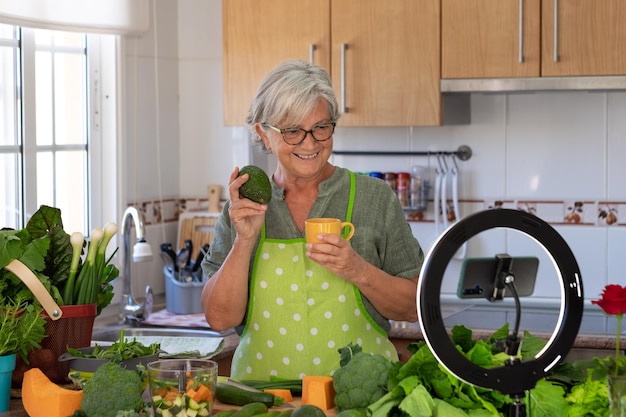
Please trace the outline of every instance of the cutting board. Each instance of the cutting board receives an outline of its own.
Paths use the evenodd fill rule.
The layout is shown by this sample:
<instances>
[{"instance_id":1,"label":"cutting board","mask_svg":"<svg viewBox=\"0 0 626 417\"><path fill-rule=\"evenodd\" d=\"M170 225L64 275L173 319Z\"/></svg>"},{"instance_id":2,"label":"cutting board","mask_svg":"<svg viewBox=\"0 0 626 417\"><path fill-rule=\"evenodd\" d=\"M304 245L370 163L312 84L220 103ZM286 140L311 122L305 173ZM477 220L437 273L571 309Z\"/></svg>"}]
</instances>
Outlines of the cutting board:
<instances>
[{"instance_id":1,"label":"cutting board","mask_svg":"<svg viewBox=\"0 0 626 417\"><path fill-rule=\"evenodd\" d=\"M222 403L216 399L213 406L213 414L221 411L234 409L237 410L241 408L240 406L231 405ZM271 410L286 410L290 408L298 408L301 404L301 397L296 397L293 401L282 406L278 407L272 407ZM335 408L325 411L326 417L336 417L337 413Z\"/></svg>"},{"instance_id":2,"label":"cutting board","mask_svg":"<svg viewBox=\"0 0 626 417\"><path fill-rule=\"evenodd\" d=\"M193 244L193 253L189 255L194 261L197 257L198 253L204 244L210 244L213 236L214 228L217 222L217 219L220 214L220 203L221 187L218 185L208 185L208 212L186 212L179 215L178 244L179 249L185 247L185 240L190 239Z\"/></svg>"}]
</instances>

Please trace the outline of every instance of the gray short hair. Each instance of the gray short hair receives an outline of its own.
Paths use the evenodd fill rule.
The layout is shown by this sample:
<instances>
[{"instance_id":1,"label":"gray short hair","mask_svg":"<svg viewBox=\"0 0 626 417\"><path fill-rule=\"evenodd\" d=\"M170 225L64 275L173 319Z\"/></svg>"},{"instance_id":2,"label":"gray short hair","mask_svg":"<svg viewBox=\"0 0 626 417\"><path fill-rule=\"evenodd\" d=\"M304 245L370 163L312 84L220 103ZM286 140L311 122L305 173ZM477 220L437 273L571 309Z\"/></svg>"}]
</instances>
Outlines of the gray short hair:
<instances>
[{"instance_id":1,"label":"gray short hair","mask_svg":"<svg viewBox=\"0 0 626 417\"><path fill-rule=\"evenodd\" d=\"M302 60L289 60L280 64L268 73L261 82L256 94L250 106L246 121L251 133L252 142L266 150L262 141L255 129L255 123L276 125L281 123L291 126L297 126L315 107L320 99L325 100L328 104L331 121L336 122L340 115L337 101L328 72L323 68Z\"/></svg>"}]
</instances>

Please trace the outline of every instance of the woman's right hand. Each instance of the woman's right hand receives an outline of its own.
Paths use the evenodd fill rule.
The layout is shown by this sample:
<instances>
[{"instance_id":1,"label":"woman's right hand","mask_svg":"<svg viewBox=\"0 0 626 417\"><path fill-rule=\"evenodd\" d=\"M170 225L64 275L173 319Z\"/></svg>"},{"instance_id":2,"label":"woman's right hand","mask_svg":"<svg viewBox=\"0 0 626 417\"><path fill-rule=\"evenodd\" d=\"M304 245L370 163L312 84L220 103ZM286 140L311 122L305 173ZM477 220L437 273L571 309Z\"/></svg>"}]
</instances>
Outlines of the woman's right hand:
<instances>
[{"instance_id":1,"label":"woman's right hand","mask_svg":"<svg viewBox=\"0 0 626 417\"><path fill-rule=\"evenodd\" d=\"M248 173L238 177L239 169L237 166L231 174L229 182L230 205L228 210L231 222L237 233L238 239L249 240L256 240L260 232L264 222L267 206L253 201L247 198L240 196L239 189L249 178Z\"/></svg>"}]
</instances>

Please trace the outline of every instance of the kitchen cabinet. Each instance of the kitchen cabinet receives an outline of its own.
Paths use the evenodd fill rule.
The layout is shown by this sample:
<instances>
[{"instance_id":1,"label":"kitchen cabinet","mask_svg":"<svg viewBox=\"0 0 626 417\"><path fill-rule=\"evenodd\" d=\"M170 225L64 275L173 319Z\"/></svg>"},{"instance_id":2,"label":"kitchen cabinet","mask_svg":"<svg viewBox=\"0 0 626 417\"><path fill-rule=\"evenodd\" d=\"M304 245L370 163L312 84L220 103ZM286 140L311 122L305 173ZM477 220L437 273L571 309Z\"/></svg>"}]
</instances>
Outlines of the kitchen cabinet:
<instances>
[{"instance_id":1,"label":"kitchen cabinet","mask_svg":"<svg viewBox=\"0 0 626 417\"><path fill-rule=\"evenodd\" d=\"M622 0L543 0L542 5L542 76L626 75L626 2Z\"/></svg>"},{"instance_id":2,"label":"kitchen cabinet","mask_svg":"<svg viewBox=\"0 0 626 417\"><path fill-rule=\"evenodd\" d=\"M376 0L303 0L296 2L288 0L223 0L224 60L224 120L226 125L243 125L249 104L263 76L273 67L286 59L298 58L312 61L328 69L343 113L339 122L340 126L388 126L441 125L443 117L439 85L440 73L440 0L395 0L383 2Z\"/></svg>"},{"instance_id":3,"label":"kitchen cabinet","mask_svg":"<svg viewBox=\"0 0 626 417\"><path fill-rule=\"evenodd\" d=\"M224 121L226 125L237 126L244 125L249 106L263 77L274 67L282 61L295 58L314 62L326 68L330 68L330 13L329 0L222 0L223 18L223 64L224 86Z\"/></svg>"},{"instance_id":4,"label":"kitchen cabinet","mask_svg":"<svg viewBox=\"0 0 626 417\"><path fill-rule=\"evenodd\" d=\"M563 76L616 75L626 74L626 14L626 2L618 0L442 0L442 78L489 78Z\"/></svg>"}]
</instances>

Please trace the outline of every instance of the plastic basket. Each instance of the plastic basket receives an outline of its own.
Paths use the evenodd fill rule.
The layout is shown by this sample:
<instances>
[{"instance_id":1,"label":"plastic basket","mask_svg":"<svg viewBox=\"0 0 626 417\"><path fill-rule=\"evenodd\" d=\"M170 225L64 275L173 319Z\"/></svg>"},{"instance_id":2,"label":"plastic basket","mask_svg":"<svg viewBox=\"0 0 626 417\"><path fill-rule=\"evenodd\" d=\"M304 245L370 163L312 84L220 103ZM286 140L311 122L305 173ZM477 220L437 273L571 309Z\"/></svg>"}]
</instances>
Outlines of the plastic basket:
<instances>
[{"instance_id":1,"label":"plastic basket","mask_svg":"<svg viewBox=\"0 0 626 417\"><path fill-rule=\"evenodd\" d=\"M45 375L52 381L56 383L63 383L70 382L68 377L69 369L69 364L58 360L61 355L67 352L67 347L77 348L90 346L93 328L97 310L96 304L78 305L72 305L59 307L36 276L24 264L14 259L6 268L12 272L26 284L44 308L42 315L46 321L44 328L45 338L40 342L41 348L32 350L28 356L29 363L27 364L18 356L16 360L16 366L12 376L12 385L19 388L22 384L24 372L31 368L40 368Z\"/></svg>"}]
</instances>

